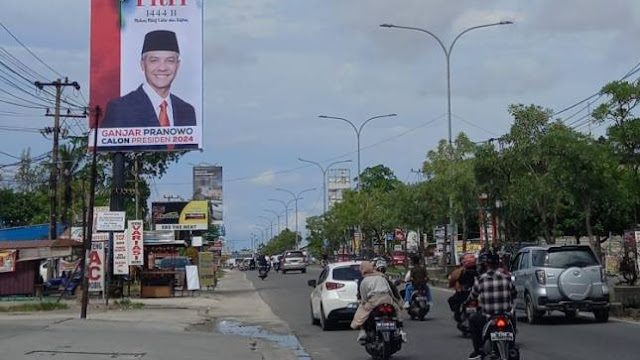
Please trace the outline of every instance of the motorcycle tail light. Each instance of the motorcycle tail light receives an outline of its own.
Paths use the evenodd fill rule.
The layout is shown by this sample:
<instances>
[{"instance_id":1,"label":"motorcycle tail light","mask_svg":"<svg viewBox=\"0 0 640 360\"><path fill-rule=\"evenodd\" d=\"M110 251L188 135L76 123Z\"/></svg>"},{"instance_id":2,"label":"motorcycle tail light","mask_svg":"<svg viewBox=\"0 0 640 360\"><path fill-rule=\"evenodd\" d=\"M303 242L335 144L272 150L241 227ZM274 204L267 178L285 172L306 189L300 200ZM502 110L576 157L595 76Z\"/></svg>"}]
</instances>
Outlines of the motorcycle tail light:
<instances>
[{"instance_id":1,"label":"motorcycle tail light","mask_svg":"<svg viewBox=\"0 0 640 360\"><path fill-rule=\"evenodd\" d=\"M499 330L500 329L506 328L507 324L507 320L505 318L501 317L496 319L496 326Z\"/></svg>"},{"instance_id":2,"label":"motorcycle tail light","mask_svg":"<svg viewBox=\"0 0 640 360\"><path fill-rule=\"evenodd\" d=\"M326 284L325 285L327 290L336 290L341 288L345 286L344 284L340 283L330 282L326 282Z\"/></svg>"},{"instance_id":3,"label":"motorcycle tail light","mask_svg":"<svg viewBox=\"0 0 640 360\"><path fill-rule=\"evenodd\" d=\"M390 316L392 316L393 315L395 311L392 305L386 304L385 305L381 305L378 309L378 312L383 315Z\"/></svg>"},{"instance_id":4,"label":"motorcycle tail light","mask_svg":"<svg viewBox=\"0 0 640 360\"><path fill-rule=\"evenodd\" d=\"M469 308L476 308L477 306L477 301L474 300L474 301L469 302L468 305Z\"/></svg>"},{"instance_id":5,"label":"motorcycle tail light","mask_svg":"<svg viewBox=\"0 0 640 360\"><path fill-rule=\"evenodd\" d=\"M544 285L546 284L546 275L544 270L538 270L535 272L536 278L539 284Z\"/></svg>"}]
</instances>

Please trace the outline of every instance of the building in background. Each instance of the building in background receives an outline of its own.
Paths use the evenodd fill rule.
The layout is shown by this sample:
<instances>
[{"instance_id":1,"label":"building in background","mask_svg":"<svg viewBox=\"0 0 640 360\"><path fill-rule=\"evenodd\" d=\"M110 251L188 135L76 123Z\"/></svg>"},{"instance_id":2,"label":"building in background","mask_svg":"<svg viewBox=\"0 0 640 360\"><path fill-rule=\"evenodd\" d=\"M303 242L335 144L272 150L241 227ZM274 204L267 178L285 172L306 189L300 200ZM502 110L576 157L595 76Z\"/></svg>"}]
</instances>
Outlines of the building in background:
<instances>
[{"instance_id":1,"label":"building in background","mask_svg":"<svg viewBox=\"0 0 640 360\"><path fill-rule=\"evenodd\" d=\"M193 189L194 193L193 198L195 200L209 200L210 206L210 214L212 223L216 225L221 225L223 221L223 192L222 187L223 183L222 178L222 167L216 166L197 166L193 168Z\"/></svg>"},{"instance_id":2,"label":"building in background","mask_svg":"<svg viewBox=\"0 0 640 360\"><path fill-rule=\"evenodd\" d=\"M350 181L350 169L329 169L328 174L328 189L327 191L328 195L329 209L333 207L333 205L341 201L342 201L344 191L350 189L351 186Z\"/></svg>"}]
</instances>

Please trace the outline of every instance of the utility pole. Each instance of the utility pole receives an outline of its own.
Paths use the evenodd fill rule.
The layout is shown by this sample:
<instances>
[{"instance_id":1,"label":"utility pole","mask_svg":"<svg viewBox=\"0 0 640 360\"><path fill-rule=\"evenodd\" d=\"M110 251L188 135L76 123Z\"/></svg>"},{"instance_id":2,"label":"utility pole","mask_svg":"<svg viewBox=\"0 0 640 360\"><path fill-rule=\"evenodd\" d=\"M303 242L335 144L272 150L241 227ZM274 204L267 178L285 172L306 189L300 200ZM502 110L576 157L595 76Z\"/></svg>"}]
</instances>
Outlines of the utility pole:
<instances>
[{"instance_id":1,"label":"utility pole","mask_svg":"<svg viewBox=\"0 0 640 360\"><path fill-rule=\"evenodd\" d=\"M136 219L141 219L139 203L139 154L135 154L134 166L135 188L135 213Z\"/></svg>"},{"instance_id":2,"label":"utility pole","mask_svg":"<svg viewBox=\"0 0 640 360\"><path fill-rule=\"evenodd\" d=\"M60 124L60 108L62 91L63 91L65 87L72 86L77 90L80 90L80 86L76 81L70 83L66 77L63 83L59 78L55 82L43 83L37 81L33 84L40 90L43 90L45 86L50 86L55 87L56 92L55 97L55 110L54 119L53 138L52 161L52 167L49 185L50 213L49 240L53 240L57 238L57 188L59 173L58 155Z\"/></svg>"},{"instance_id":3,"label":"utility pole","mask_svg":"<svg viewBox=\"0 0 640 360\"><path fill-rule=\"evenodd\" d=\"M88 260L90 257L92 243L94 212L93 210L95 205L95 189L97 178L97 169L96 165L97 161L97 135L99 126L99 122L101 114L101 108L96 105L95 114L94 139L92 151L92 155L91 176L89 194L90 197L89 202L88 217L87 221L88 227L87 233L84 237L84 249L82 261L83 265L82 305L81 308L81 318L86 319L88 303Z\"/></svg>"}]
</instances>

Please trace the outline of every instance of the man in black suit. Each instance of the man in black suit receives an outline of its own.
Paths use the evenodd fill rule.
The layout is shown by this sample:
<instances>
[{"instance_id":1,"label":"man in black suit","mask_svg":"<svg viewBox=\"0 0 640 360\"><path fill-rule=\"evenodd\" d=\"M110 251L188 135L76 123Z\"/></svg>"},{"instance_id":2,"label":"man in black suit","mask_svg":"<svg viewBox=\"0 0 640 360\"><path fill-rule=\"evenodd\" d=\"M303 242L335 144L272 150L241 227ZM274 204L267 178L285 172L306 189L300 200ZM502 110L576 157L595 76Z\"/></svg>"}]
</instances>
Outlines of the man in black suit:
<instances>
[{"instance_id":1,"label":"man in black suit","mask_svg":"<svg viewBox=\"0 0 640 360\"><path fill-rule=\"evenodd\" d=\"M145 75L146 81L135 90L122 97L110 101L107 106L105 117L99 127L104 128L139 127L159 127L196 126L196 119L194 107L170 92L171 85L177 74L180 65L178 41L174 32L165 30L157 30L146 33L141 56L141 68Z\"/></svg>"}]
</instances>

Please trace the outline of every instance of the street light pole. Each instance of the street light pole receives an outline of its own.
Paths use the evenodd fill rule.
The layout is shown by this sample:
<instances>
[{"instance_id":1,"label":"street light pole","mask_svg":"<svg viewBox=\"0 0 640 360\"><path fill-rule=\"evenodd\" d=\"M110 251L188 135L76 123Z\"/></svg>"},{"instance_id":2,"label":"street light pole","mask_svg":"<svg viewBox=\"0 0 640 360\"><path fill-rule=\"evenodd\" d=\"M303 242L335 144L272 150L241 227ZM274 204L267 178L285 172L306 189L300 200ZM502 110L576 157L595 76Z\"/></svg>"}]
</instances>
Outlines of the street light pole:
<instances>
[{"instance_id":1,"label":"street light pole","mask_svg":"<svg viewBox=\"0 0 640 360\"><path fill-rule=\"evenodd\" d=\"M259 218L267 220L270 225L270 236L269 240L271 240L273 237L273 220L265 216L259 216Z\"/></svg>"},{"instance_id":2,"label":"street light pole","mask_svg":"<svg viewBox=\"0 0 640 360\"><path fill-rule=\"evenodd\" d=\"M272 213L273 214L277 217L277 232L279 235L281 231L280 228L280 220L281 214L278 214L277 212L270 209L263 209L263 211Z\"/></svg>"},{"instance_id":3,"label":"street light pole","mask_svg":"<svg viewBox=\"0 0 640 360\"><path fill-rule=\"evenodd\" d=\"M399 26L391 24L381 24L380 27L389 28L393 28L417 31L425 33L431 36L438 42L444 53L446 58L447 82L447 104L448 126L448 139L450 147L452 146L452 123L451 100L451 80L450 61L453 48L459 38L463 35L473 30L496 26L513 24L513 21L503 21L499 22L471 27L464 30L458 34L447 48L441 39L436 35L430 31L425 29L415 27Z\"/></svg>"},{"instance_id":4,"label":"street light pole","mask_svg":"<svg viewBox=\"0 0 640 360\"><path fill-rule=\"evenodd\" d=\"M318 167L322 173L323 179L323 217L327 210L327 178L326 174L330 167L337 164L342 163L349 163L353 161L349 160L346 160L333 162L323 168L321 164L317 162L303 159L302 158L298 158L299 161L309 163L314 165Z\"/></svg>"},{"instance_id":5,"label":"street light pole","mask_svg":"<svg viewBox=\"0 0 640 360\"><path fill-rule=\"evenodd\" d=\"M293 197L293 199L295 202L295 233L296 243L297 247L299 247L298 236L298 200L302 199L301 195L307 192L314 191L316 190L316 188L312 188L306 189L300 192L296 195L296 194L289 190L280 188L276 188L275 190L285 192L289 194Z\"/></svg>"},{"instance_id":6,"label":"street light pole","mask_svg":"<svg viewBox=\"0 0 640 360\"><path fill-rule=\"evenodd\" d=\"M289 226L288 220L289 206L295 199L288 201L290 202L285 202L281 200L275 199L268 199L268 201L277 202L283 205L285 209L285 219L286 223L285 225L285 229L288 229L288 224Z\"/></svg>"},{"instance_id":7,"label":"street light pole","mask_svg":"<svg viewBox=\"0 0 640 360\"><path fill-rule=\"evenodd\" d=\"M394 113L392 114L382 115L371 117L366 120L358 127L351 121L345 118L321 115L320 114L319 118L328 119L340 120L348 123L354 130L356 134L357 140L357 153L358 171L357 178L358 179L357 186L358 190L360 186L361 164L361 158L360 154L361 152L360 139L362 131L365 125L371 121L375 119L387 117L394 117L398 115Z\"/></svg>"}]
</instances>

